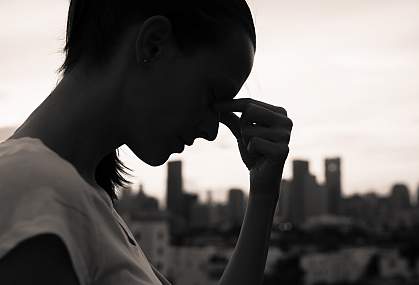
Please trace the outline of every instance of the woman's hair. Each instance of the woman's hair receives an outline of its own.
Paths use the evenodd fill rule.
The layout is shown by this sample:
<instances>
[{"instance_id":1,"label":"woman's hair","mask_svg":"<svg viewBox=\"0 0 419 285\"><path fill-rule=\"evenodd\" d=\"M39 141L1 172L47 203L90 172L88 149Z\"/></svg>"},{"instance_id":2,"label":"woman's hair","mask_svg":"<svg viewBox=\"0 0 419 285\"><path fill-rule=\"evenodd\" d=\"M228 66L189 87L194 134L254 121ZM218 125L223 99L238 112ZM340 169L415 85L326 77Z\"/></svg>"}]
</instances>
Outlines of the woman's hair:
<instances>
[{"instance_id":1,"label":"woman's hair","mask_svg":"<svg viewBox=\"0 0 419 285\"><path fill-rule=\"evenodd\" d=\"M248 34L256 50L256 34L251 12L245 0L116 0L71 0L68 14L66 40L64 48L65 58L64 62L58 70L65 75L77 64L81 57L89 59L91 63L99 65L105 63L114 50L121 36L128 26L138 23L154 15L164 15L171 21L175 38L181 50L186 53L191 52L202 46L214 45L223 39L232 27L242 27ZM96 169L95 178L98 184L105 190L112 200L118 200L116 193L117 187L125 187L131 183L124 178L122 174L128 174L127 167L118 159L118 149L105 156Z\"/></svg>"}]
</instances>

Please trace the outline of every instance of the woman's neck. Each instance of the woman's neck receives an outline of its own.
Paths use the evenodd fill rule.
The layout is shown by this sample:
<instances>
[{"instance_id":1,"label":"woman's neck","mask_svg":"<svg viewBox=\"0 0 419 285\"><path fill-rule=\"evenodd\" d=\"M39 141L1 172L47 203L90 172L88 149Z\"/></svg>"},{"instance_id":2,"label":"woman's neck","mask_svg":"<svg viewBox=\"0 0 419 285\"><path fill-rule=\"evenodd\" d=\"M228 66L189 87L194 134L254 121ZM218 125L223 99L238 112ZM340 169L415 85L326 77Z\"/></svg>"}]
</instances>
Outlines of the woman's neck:
<instances>
[{"instance_id":1,"label":"woman's neck","mask_svg":"<svg viewBox=\"0 0 419 285\"><path fill-rule=\"evenodd\" d=\"M52 92L16 131L11 138L28 137L37 138L63 158L73 164L83 178L94 187L98 187L95 178L95 171L97 166L104 157L124 143L119 131L119 114L117 98L114 94L118 94L115 86L110 86L108 82L116 82L115 78L111 80L101 77L86 76L84 72L75 69L63 78Z\"/></svg>"}]
</instances>

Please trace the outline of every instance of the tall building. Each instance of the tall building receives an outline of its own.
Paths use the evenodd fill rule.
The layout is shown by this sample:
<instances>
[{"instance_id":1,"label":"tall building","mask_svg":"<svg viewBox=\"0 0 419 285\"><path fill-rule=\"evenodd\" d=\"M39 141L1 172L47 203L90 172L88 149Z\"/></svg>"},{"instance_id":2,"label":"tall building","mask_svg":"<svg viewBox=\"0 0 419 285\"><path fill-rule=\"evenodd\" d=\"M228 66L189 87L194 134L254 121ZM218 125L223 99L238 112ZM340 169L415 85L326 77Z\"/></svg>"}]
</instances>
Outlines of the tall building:
<instances>
[{"instance_id":1,"label":"tall building","mask_svg":"<svg viewBox=\"0 0 419 285\"><path fill-rule=\"evenodd\" d=\"M194 206L194 205L198 203L198 195L193 193L183 193L183 203L181 216L185 218L188 228L190 228L191 224L192 214L193 216L192 210Z\"/></svg>"},{"instance_id":2,"label":"tall building","mask_svg":"<svg viewBox=\"0 0 419 285\"><path fill-rule=\"evenodd\" d=\"M309 168L309 162L302 160L293 160L293 179L291 183L290 202L289 221L295 224L302 224L305 220L306 216L305 209L305 194L307 182L306 183L307 179L310 179Z\"/></svg>"},{"instance_id":3,"label":"tall building","mask_svg":"<svg viewBox=\"0 0 419 285\"><path fill-rule=\"evenodd\" d=\"M184 217L184 204L183 189L182 166L182 161L169 161L168 164L167 187L166 201L166 205L170 218L169 227L171 235L178 235L183 233L185 229L187 223Z\"/></svg>"},{"instance_id":4,"label":"tall building","mask_svg":"<svg viewBox=\"0 0 419 285\"><path fill-rule=\"evenodd\" d=\"M167 208L170 212L175 213L179 211L182 205L183 184L182 171L182 161L169 161L168 164L167 187L166 204Z\"/></svg>"},{"instance_id":5,"label":"tall building","mask_svg":"<svg viewBox=\"0 0 419 285\"><path fill-rule=\"evenodd\" d=\"M342 159L338 158L325 159L325 174L326 182L325 184L327 193L328 207L328 213L334 215L339 215L340 211L341 203L341 160Z\"/></svg>"},{"instance_id":6,"label":"tall building","mask_svg":"<svg viewBox=\"0 0 419 285\"><path fill-rule=\"evenodd\" d=\"M319 185L314 175L309 174L307 179L305 181L304 189L305 189L304 193L305 197L304 202L305 200L304 208L305 216L306 218L319 216L322 215L327 214L327 193L325 188L323 185Z\"/></svg>"},{"instance_id":7,"label":"tall building","mask_svg":"<svg viewBox=\"0 0 419 285\"><path fill-rule=\"evenodd\" d=\"M243 191L239 189L230 189L228 193L228 203L227 201L228 207L228 217L231 224L231 226L235 227L240 226L243 220L245 211L245 195Z\"/></svg>"},{"instance_id":8,"label":"tall building","mask_svg":"<svg viewBox=\"0 0 419 285\"><path fill-rule=\"evenodd\" d=\"M408 187L404 184L398 183L400 184L397 184L393 185L391 192L390 198L392 209L393 210L401 210L408 209L410 206L410 197Z\"/></svg>"}]
</instances>

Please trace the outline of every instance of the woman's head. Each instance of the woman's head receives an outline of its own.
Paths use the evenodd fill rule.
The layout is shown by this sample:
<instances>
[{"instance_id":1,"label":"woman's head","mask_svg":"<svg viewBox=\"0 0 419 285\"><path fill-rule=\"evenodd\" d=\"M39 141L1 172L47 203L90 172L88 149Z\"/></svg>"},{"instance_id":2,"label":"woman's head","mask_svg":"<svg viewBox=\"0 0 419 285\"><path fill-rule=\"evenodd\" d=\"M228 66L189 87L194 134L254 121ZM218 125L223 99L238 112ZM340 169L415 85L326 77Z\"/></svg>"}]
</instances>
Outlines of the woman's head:
<instances>
[{"instance_id":1,"label":"woman's head","mask_svg":"<svg viewBox=\"0 0 419 285\"><path fill-rule=\"evenodd\" d=\"M244 0L207 0L195 1L181 0L177 1L165 0L104 0L100 1L72 0L70 6L65 50L66 58L62 68L64 75L69 72L80 62L86 62L96 70L101 70L117 56L124 62L125 71L121 92L114 95L120 97L118 125L123 131L124 141L140 159L153 166L162 165L173 152L181 152L183 143L191 142L198 136L212 141L216 138L219 124L218 115L211 107L214 100L233 99L247 78L252 67L256 41L255 31L250 10ZM122 177L123 167L114 151L106 157L97 168L96 181L115 199L114 188L127 182Z\"/></svg>"}]
</instances>

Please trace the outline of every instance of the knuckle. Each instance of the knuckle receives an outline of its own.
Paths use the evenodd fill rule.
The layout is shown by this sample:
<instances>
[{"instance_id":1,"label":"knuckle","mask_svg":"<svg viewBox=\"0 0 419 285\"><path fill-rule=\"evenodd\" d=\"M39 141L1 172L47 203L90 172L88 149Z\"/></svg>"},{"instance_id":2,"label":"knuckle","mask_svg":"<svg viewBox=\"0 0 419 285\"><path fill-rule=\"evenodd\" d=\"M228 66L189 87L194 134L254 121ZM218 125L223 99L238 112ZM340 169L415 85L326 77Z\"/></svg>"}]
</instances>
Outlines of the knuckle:
<instances>
[{"instance_id":1,"label":"knuckle","mask_svg":"<svg viewBox=\"0 0 419 285\"><path fill-rule=\"evenodd\" d=\"M288 118L288 124L289 128L291 128L292 129L294 125L293 121L292 120Z\"/></svg>"},{"instance_id":2,"label":"knuckle","mask_svg":"<svg viewBox=\"0 0 419 285\"><path fill-rule=\"evenodd\" d=\"M291 136L290 132L287 132L285 135L285 140L287 144L290 142Z\"/></svg>"},{"instance_id":3,"label":"knuckle","mask_svg":"<svg viewBox=\"0 0 419 285\"><path fill-rule=\"evenodd\" d=\"M280 142L282 140L283 140L284 137L282 133L280 132L275 132L272 136L272 137L275 141Z\"/></svg>"},{"instance_id":4,"label":"knuckle","mask_svg":"<svg viewBox=\"0 0 419 285\"><path fill-rule=\"evenodd\" d=\"M287 112L285 108L281 107L276 107L278 108L278 112L286 116L287 116Z\"/></svg>"},{"instance_id":5,"label":"knuckle","mask_svg":"<svg viewBox=\"0 0 419 285\"><path fill-rule=\"evenodd\" d=\"M288 145L284 144L281 144L281 148L280 146L281 150L281 153L285 153L289 152L289 148Z\"/></svg>"},{"instance_id":6,"label":"knuckle","mask_svg":"<svg viewBox=\"0 0 419 285\"><path fill-rule=\"evenodd\" d=\"M289 149L288 145L281 145L281 149L280 147L281 150L279 154L278 153L278 157L282 158L287 157L289 153Z\"/></svg>"}]
</instances>

